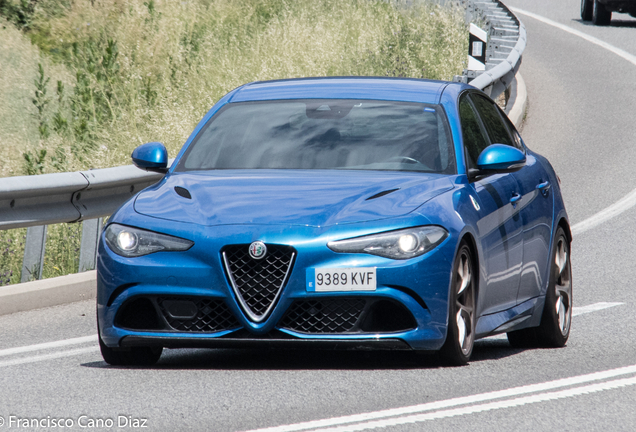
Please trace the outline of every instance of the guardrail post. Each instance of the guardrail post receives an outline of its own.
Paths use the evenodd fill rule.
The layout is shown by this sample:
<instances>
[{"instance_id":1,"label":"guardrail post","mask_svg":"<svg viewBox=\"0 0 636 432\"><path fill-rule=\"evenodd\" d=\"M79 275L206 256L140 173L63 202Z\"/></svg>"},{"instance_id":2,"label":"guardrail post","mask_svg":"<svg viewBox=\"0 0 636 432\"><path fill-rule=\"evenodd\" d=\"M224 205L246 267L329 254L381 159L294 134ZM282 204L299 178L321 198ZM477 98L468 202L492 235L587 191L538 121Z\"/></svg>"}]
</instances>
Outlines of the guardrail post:
<instances>
[{"instance_id":1,"label":"guardrail post","mask_svg":"<svg viewBox=\"0 0 636 432\"><path fill-rule=\"evenodd\" d=\"M38 280L42 278L47 226L43 226L28 227L27 233L21 276L21 283L36 279Z\"/></svg>"},{"instance_id":2,"label":"guardrail post","mask_svg":"<svg viewBox=\"0 0 636 432\"><path fill-rule=\"evenodd\" d=\"M99 218L97 219L92 219L83 221L82 234L78 272L83 272L95 269L97 250L97 245L101 231L103 218Z\"/></svg>"}]
</instances>

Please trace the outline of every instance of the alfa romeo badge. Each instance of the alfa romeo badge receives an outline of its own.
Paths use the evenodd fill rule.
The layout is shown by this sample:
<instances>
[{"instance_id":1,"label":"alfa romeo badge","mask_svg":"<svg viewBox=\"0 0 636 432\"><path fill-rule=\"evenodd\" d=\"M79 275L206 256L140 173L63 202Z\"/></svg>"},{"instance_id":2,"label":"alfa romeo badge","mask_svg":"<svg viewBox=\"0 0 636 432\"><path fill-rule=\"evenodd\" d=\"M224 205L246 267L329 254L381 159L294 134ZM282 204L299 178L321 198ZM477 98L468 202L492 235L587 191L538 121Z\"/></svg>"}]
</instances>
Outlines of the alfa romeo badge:
<instances>
[{"instance_id":1,"label":"alfa romeo badge","mask_svg":"<svg viewBox=\"0 0 636 432\"><path fill-rule=\"evenodd\" d=\"M260 259L264 258L267 252L267 248L265 244L261 241L256 241L252 243L251 243L249 247L249 254L252 258L256 259Z\"/></svg>"}]
</instances>

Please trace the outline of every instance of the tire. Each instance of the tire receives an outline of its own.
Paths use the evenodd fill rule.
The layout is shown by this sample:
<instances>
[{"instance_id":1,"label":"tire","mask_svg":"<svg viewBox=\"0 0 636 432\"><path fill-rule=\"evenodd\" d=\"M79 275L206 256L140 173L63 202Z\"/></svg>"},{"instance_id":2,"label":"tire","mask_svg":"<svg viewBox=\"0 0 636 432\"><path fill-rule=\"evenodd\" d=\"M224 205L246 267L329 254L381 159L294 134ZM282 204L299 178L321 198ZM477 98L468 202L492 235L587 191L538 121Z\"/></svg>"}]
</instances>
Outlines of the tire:
<instances>
[{"instance_id":1,"label":"tire","mask_svg":"<svg viewBox=\"0 0 636 432\"><path fill-rule=\"evenodd\" d=\"M447 364L458 366L466 365L469 361L473 350L475 336L474 332L475 326L475 299L477 281L476 276L474 259L467 243L463 240L453 264L451 283L451 291L449 297L449 314L447 334L446 340L440 351L440 355Z\"/></svg>"},{"instance_id":2,"label":"tire","mask_svg":"<svg viewBox=\"0 0 636 432\"><path fill-rule=\"evenodd\" d=\"M98 320L97 326L100 351L105 362L114 366L147 366L154 365L159 359L163 351L163 347L135 347L124 349L114 349L106 346L101 337Z\"/></svg>"},{"instance_id":3,"label":"tire","mask_svg":"<svg viewBox=\"0 0 636 432\"><path fill-rule=\"evenodd\" d=\"M594 0L581 0L581 17L583 21L591 21L593 17Z\"/></svg>"},{"instance_id":4,"label":"tire","mask_svg":"<svg viewBox=\"0 0 636 432\"><path fill-rule=\"evenodd\" d=\"M515 331L508 332L507 337L510 345L514 348L535 348L539 347L539 343L537 339L537 327L527 328Z\"/></svg>"},{"instance_id":5,"label":"tire","mask_svg":"<svg viewBox=\"0 0 636 432\"><path fill-rule=\"evenodd\" d=\"M119 350L107 347L99 336L100 351L105 362L111 365L118 366L147 366L154 365L159 359L162 353L163 347L133 347Z\"/></svg>"},{"instance_id":6,"label":"tire","mask_svg":"<svg viewBox=\"0 0 636 432\"><path fill-rule=\"evenodd\" d=\"M592 19L593 24L601 26L605 26L610 24L612 12L607 10L606 6L600 3L599 0L594 0Z\"/></svg>"},{"instance_id":7,"label":"tire","mask_svg":"<svg viewBox=\"0 0 636 432\"><path fill-rule=\"evenodd\" d=\"M569 337L572 314L572 280L570 250L570 243L563 229L559 227L555 236L550 272L550 278L540 325L535 328L529 328L507 333L510 344L516 348L539 347L556 348L565 346Z\"/></svg>"}]
</instances>

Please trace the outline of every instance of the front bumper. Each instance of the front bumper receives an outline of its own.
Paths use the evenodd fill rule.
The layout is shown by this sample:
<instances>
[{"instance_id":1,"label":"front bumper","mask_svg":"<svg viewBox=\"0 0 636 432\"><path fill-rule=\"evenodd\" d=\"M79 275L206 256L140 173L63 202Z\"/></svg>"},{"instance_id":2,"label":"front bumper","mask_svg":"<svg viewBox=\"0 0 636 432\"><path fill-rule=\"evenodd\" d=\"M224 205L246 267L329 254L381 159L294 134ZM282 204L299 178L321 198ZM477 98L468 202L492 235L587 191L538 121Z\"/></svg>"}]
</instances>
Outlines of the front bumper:
<instances>
[{"instance_id":1,"label":"front bumper","mask_svg":"<svg viewBox=\"0 0 636 432\"><path fill-rule=\"evenodd\" d=\"M402 349L435 350L440 348L446 337L451 262L456 244L451 235L435 250L414 259L400 261L362 254L339 254L328 249L325 243L335 238L345 238L361 234L355 227L337 228L332 232L310 227L292 227L273 229L269 226L252 227L248 230L245 226L194 227L201 232L192 233L192 225L174 223L160 231L195 240L195 247L185 252L161 252L135 258L124 258L112 253L101 240L98 254L97 303L100 337L108 347L155 345L167 347L279 347L354 349ZM298 253L288 280L269 316L262 322L252 322L242 309L230 284L219 253L225 245L249 243L259 238L267 243L292 245ZM363 319L348 332L315 332L310 329L283 325L292 308L303 302L327 303L344 299L357 299L367 304L400 305L412 319L412 325L396 328L362 324ZM167 322L158 302L167 299L211 299L224 305L235 322L225 328L197 328L179 329ZM306 269L314 267L375 267L377 271L377 289L373 291L347 292L309 292L306 288ZM121 325L122 306L141 297L150 299L162 323L151 329ZM392 308L383 306L383 315L391 314ZM378 230L371 225L367 230ZM190 233L180 232L187 229Z\"/></svg>"}]
</instances>

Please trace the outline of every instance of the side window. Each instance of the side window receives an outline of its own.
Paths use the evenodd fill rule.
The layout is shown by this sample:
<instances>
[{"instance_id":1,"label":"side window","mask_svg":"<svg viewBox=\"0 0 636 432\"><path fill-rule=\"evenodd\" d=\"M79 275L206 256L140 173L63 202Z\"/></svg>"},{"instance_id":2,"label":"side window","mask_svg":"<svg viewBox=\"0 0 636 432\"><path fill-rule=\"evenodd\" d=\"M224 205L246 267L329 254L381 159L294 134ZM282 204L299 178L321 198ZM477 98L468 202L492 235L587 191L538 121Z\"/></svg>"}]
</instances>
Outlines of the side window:
<instances>
[{"instance_id":1,"label":"side window","mask_svg":"<svg viewBox=\"0 0 636 432\"><path fill-rule=\"evenodd\" d=\"M500 115L496 106L492 102L481 96L472 94L471 99L476 107L477 111L483 122L492 143L495 144L504 144L514 146L513 141Z\"/></svg>"},{"instance_id":2,"label":"side window","mask_svg":"<svg viewBox=\"0 0 636 432\"><path fill-rule=\"evenodd\" d=\"M520 150L525 152L525 151L522 139L519 133L506 114L500 111L499 113L508 127L509 130L512 135L514 145Z\"/></svg>"},{"instance_id":3,"label":"side window","mask_svg":"<svg viewBox=\"0 0 636 432\"><path fill-rule=\"evenodd\" d=\"M483 131L472 105L469 101L467 95L463 95L460 99L459 106L460 120L464 145L466 150L466 155L468 168L476 168L476 164L479 154L490 144Z\"/></svg>"}]
</instances>

